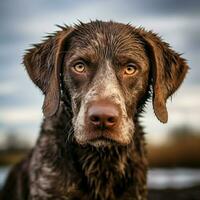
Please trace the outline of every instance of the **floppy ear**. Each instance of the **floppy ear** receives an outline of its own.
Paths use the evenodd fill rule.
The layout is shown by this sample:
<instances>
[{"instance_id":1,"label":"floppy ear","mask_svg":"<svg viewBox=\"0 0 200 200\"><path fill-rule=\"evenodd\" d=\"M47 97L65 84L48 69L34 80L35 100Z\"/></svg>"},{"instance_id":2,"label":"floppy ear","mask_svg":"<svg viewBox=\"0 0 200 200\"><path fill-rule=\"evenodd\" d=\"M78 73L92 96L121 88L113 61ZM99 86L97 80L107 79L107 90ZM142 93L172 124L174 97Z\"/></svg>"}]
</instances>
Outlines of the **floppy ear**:
<instances>
[{"instance_id":1,"label":"floppy ear","mask_svg":"<svg viewBox=\"0 0 200 200\"><path fill-rule=\"evenodd\" d=\"M185 76L188 69L188 66L185 60L177 53L172 50L167 43L163 42L157 35L151 32L147 32L142 29L140 33L143 37L147 44L147 50L149 54L152 69L153 89L153 108L156 116L161 122L166 123L168 119L168 115L166 105L167 98L173 94L178 88L182 82Z\"/></svg>"},{"instance_id":2,"label":"floppy ear","mask_svg":"<svg viewBox=\"0 0 200 200\"><path fill-rule=\"evenodd\" d=\"M72 33L72 28L68 27L62 27L62 31L60 31L49 37L40 44L36 44L33 48L28 51L24 57L24 64L29 75L32 80L42 91L45 95L43 106L43 112L45 117L50 117L54 115L59 108L60 96L60 74L62 62L64 48L66 47L66 40L70 37L70 33Z\"/></svg>"}]
</instances>

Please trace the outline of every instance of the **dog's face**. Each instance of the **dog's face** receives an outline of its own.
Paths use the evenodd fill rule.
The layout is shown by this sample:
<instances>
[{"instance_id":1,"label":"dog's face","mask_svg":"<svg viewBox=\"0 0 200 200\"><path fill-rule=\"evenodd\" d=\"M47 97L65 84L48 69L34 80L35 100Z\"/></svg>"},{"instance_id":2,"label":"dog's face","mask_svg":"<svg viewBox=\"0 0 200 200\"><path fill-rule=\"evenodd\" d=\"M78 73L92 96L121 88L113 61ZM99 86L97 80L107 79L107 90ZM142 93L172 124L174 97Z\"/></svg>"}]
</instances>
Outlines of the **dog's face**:
<instances>
[{"instance_id":1,"label":"dog's face","mask_svg":"<svg viewBox=\"0 0 200 200\"><path fill-rule=\"evenodd\" d=\"M96 146L103 146L113 144L126 145L130 143L134 136L135 125L134 122L134 117L144 104L144 100L148 95L151 82L153 89L153 104L155 113L158 119L163 122L167 122L167 112L165 104L167 99L178 87L182 81L187 70L187 66L184 60L179 55L174 52L153 33L144 31L143 29L137 29L130 26L111 22L101 22L97 21L86 24L81 24L77 26L64 28L54 36L50 37L46 42L37 46L26 55L24 61L30 76L37 85L41 88L45 95L44 110L44 114L48 117L55 114L59 106L60 88L61 81L63 90L69 94L71 100L73 115L74 137L79 144L90 144ZM60 80L60 73L62 73L62 80Z\"/></svg>"},{"instance_id":2,"label":"dog's face","mask_svg":"<svg viewBox=\"0 0 200 200\"><path fill-rule=\"evenodd\" d=\"M72 100L74 135L77 141L82 144L89 143L93 145L104 145L113 141L125 145L131 141L134 130L133 116L136 111L140 100L146 91L148 85L149 63L144 47L138 39L133 35L132 30L129 26L119 25L112 24L112 25L105 24L95 27L91 24L81 27L77 27L69 43L69 49L64 58L63 66L64 88L68 88Z\"/></svg>"}]
</instances>

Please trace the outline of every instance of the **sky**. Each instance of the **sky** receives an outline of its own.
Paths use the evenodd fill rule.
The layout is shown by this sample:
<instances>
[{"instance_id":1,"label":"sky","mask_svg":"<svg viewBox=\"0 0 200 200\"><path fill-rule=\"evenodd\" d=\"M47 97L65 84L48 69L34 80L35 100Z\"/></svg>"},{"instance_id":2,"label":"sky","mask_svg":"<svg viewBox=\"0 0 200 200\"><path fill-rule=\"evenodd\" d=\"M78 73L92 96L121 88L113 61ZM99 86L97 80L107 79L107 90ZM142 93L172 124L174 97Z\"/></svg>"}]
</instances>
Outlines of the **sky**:
<instances>
[{"instance_id":1,"label":"sky","mask_svg":"<svg viewBox=\"0 0 200 200\"><path fill-rule=\"evenodd\" d=\"M147 136L149 142L162 143L169 136L169 132L175 127L188 126L200 131L200 70L199 66L200 60L200 0L194 0L187 1L177 0L122 0L103 0L99 1L95 0L61 0L57 1L49 0L0 0L0 22L1 26L0 31L0 147L6 139L6 134L14 132L18 138L22 138L33 144L38 136L42 117L42 110L41 110L43 99L42 93L36 88L28 77L24 67L21 63L25 50L35 43L39 43L44 36L59 29L54 25L58 24L61 25L65 24L72 25L80 20L84 22L97 19L106 21L111 20L126 23L130 23L135 26L140 26L144 27L148 30L152 30L157 33L175 49L178 53L183 53L183 57L187 59L190 69L184 82L181 87L175 94L172 99L169 99L167 104L169 115L169 119L167 124L163 124L158 121L154 115L150 102L142 120Z\"/></svg>"}]
</instances>

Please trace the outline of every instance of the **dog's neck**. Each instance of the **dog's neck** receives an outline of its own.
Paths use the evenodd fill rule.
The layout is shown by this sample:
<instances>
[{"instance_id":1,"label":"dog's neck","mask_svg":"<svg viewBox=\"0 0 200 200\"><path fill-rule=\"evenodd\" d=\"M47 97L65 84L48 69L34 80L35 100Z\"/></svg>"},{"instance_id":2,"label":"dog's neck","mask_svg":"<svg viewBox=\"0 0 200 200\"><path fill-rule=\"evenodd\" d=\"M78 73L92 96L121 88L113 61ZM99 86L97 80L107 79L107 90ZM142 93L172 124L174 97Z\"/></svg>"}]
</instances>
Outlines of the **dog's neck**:
<instances>
[{"instance_id":1,"label":"dog's neck","mask_svg":"<svg viewBox=\"0 0 200 200\"><path fill-rule=\"evenodd\" d=\"M57 139L59 142L59 147L62 151L61 159L66 159L66 170L72 169L74 174L78 174L76 188L82 188L82 192L88 194L90 199L116 199L116 196L130 194L130 190L135 195L139 195L145 191L146 183L146 173L147 167L146 156L144 150L143 132L137 122L135 122L136 130L132 143L127 146L113 146L102 148L97 148L89 145L83 146L77 144L73 138L73 130L69 130L73 123L68 119L72 119L72 113L68 107L66 107L65 103L61 102L59 110L55 116L49 119L45 119L42 128L46 131L42 131L42 133L47 132ZM67 163L72 163L69 167ZM83 177L80 181L78 177ZM69 184L72 184L73 179L71 183L69 180Z\"/></svg>"}]
</instances>

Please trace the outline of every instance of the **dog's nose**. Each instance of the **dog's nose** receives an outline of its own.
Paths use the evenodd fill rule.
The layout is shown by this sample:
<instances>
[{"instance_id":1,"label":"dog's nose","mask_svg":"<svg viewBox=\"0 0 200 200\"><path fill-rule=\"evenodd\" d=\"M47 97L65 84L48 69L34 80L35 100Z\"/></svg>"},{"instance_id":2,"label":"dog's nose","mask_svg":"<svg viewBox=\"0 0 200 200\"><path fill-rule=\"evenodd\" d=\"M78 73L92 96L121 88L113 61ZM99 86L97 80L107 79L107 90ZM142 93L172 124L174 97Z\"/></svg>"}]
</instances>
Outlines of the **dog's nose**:
<instances>
[{"instance_id":1,"label":"dog's nose","mask_svg":"<svg viewBox=\"0 0 200 200\"><path fill-rule=\"evenodd\" d=\"M117 106L111 103L103 101L99 101L91 104L88 109L88 116L90 125L91 125L97 128L111 128L115 126L118 123L119 119L119 110Z\"/></svg>"}]
</instances>

